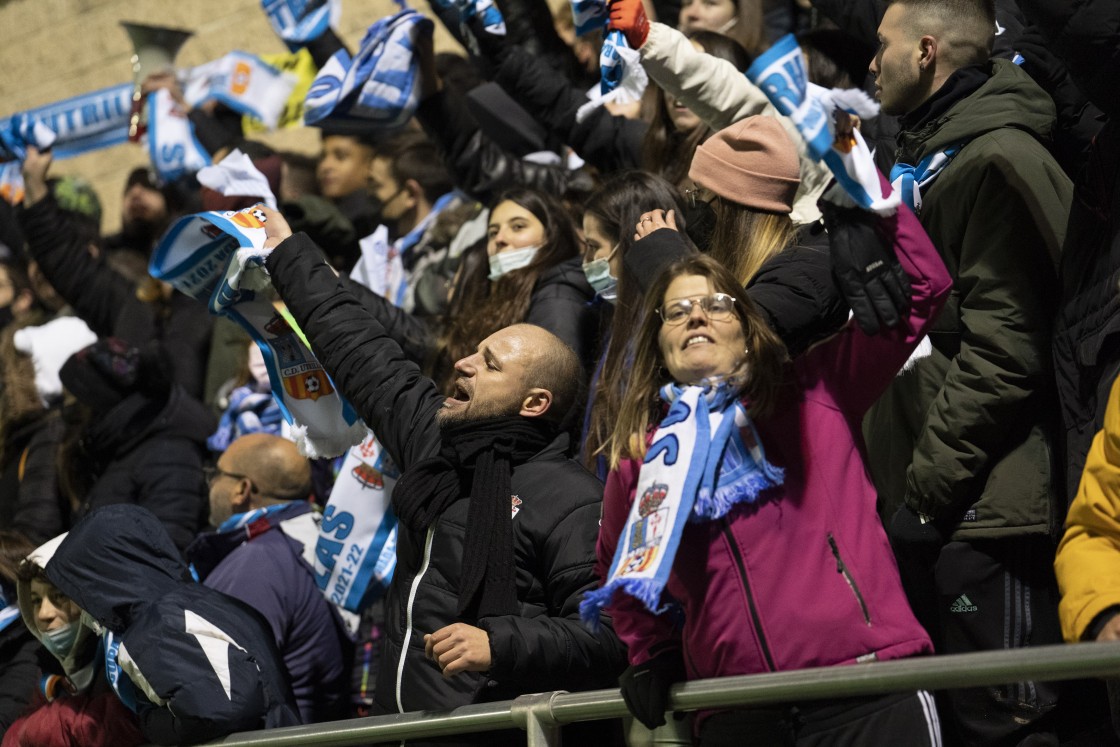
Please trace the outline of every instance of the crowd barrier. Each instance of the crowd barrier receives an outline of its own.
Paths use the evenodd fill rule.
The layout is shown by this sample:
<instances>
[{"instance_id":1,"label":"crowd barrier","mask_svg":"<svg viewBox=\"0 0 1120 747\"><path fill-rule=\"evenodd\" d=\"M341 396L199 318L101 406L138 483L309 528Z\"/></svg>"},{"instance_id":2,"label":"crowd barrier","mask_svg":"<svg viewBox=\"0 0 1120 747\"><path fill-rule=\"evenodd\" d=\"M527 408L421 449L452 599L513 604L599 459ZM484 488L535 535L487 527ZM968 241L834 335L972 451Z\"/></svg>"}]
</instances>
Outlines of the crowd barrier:
<instances>
[{"instance_id":1,"label":"crowd barrier","mask_svg":"<svg viewBox=\"0 0 1120 747\"><path fill-rule=\"evenodd\" d=\"M764 705L782 702L846 697L925 689L929 690L994 685L1027 680L1043 681L1120 676L1120 642L1071 645L1056 645L1014 650L913 658L894 661L692 681L674 687L671 693L671 710L684 711ZM341 747L514 728L525 730L528 747L560 747L560 726L572 722L619 718L628 714L618 689L573 693L560 691L522 696L510 701L465 706L447 711L425 711L234 734L210 744L232 747L301 747L309 745Z\"/></svg>"}]
</instances>

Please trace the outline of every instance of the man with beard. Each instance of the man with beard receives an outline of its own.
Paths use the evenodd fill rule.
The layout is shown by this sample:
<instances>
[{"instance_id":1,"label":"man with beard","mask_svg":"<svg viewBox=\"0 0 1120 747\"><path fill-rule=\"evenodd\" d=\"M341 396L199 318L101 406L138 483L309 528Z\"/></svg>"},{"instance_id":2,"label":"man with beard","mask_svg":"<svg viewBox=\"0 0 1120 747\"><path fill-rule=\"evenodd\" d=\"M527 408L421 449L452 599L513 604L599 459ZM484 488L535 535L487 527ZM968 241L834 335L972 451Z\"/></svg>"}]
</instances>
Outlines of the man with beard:
<instances>
[{"instance_id":1,"label":"man with beard","mask_svg":"<svg viewBox=\"0 0 1120 747\"><path fill-rule=\"evenodd\" d=\"M166 194L158 185L152 172L146 167L138 167L129 174L123 195L121 213L121 231L105 237L103 242L106 260L128 269L128 274L138 279L146 275L147 264L151 253L160 236L170 223L171 215Z\"/></svg>"},{"instance_id":2,"label":"man with beard","mask_svg":"<svg viewBox=\"0 0 1120 747\"><path fill-rule=\"evenodd\" d=\"M370 168L370 190L383 225L378 227L351 277L391 303L417 316L434 317L446 312L450 287L464 249L485 236L485 226L472 222L482 211L482 206L457 191L435 145L421 132L404 132L376 146Z\"/></svg>"},{"instance_id":3,"label":"man with beard","mask_svg":"<svg viewBox=\"0 0 1120 747\"><path fill-rule=\"evenodd\" d=\"M142 280L96 257L88 238L65 214L46 183L53 155L31 148L22 164L26 195L17 215L27 243L29 256L56 292L99 337L116 336L137 347L154 340L160 341L171 354L171 372L174 381L182 386L191 397L202 398L214 320L204 306L163 284L153 282L146 273L147 257L136 253ZM136 183L129 190L152 190ZM136 214L155 215L146 210L138 210ZM152 233L152 242L160 234Z\"/></svg>"},{"instance_id":4,"label":"man with beard","mask_svg":"<svg viewBox=\"0 0 1120 747\"><path fill-rule=\"evenodd\" d=\"M1071 199L1071 183L1047 149L1055 119L1054 102L1017 64L990 57L997 28L993 0L892 0L878 29L880 48L870 66L883 112L900 116L893 181L943 257L955 284L953 295L929 332L932 350L900 375L867 415L864 424L870 467L910 603L940 653L1017 648L1061 642L1053 567L1056 521L1065 510L1058 471L1052 467L1057 409L1051 365L1051 332L1058 292L1055 262L1062 245ZM948 735L967 744L1058 743L1054 723L1062 714L1061 689L1052 683L1022 682L1005 687L952 690L942 694L939 710ZM1089 724L1087 698L1069 698L1079 723Z\"/></svg>"},{"instance_id":5,"label":"man with beard","mask_svg":"<svg viewBox=\"0 0 1120 747\"><path fill-rule=\"evenodd\" d=\"M373 430L402 473L393 493L393 507L400 521L396 568L387 600L387 627L375 698L375 713L449 708L553 689L576 690L614 686L626 662L624 649L608 625L591 634L578 620L578 603L584 592L597 586L593 571L602 485L569 456L570 443L561 425L578 398L582 374L576 354L550 332L527 324L500 329L480 343L475 353L457 362L456 396L444 398L337 278L307 236L291 234L281 214L266 209L271 279L337 386Z\"/></svg>"}]
</instances>

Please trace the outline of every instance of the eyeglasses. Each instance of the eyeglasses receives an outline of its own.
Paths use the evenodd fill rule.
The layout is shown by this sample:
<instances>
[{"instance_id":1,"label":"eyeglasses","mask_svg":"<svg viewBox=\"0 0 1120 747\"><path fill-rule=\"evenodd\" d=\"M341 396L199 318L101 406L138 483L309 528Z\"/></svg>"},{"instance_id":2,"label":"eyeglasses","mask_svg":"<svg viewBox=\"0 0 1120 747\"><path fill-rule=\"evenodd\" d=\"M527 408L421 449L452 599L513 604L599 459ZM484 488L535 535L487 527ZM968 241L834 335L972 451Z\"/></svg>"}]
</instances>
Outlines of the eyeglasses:
<instances>
[{"instance_id":1,"label":"eyeglasses","mask_svg":"<svg viewBox=\"0 0 1120 747\"><path fill-rule=\"evenodd\" d=\"M713 321L727 321L733 317L737 300L728 294L720 293L715 293L707 296L679 299L663 305L657 310L664 324L674 326L684 323L691 315L694 307L698 305L709 319Z\"/></svg>"},{"instance_id":2,"label":"eyeglasses","mask_svg":"<svg viewBox=\"0 0 1120 747\"><path fill-rule=\"evenodd\" d=\"M244 475L226 471L216 466L212 467L207 467L203 468L203 472L207 485L211 485L219 476L223 476L238 480L243 479L249 479Z\"/></svg>"},{"instance_id":3,"label":"eyeglasses","mask_svg":"<svg viewBox=\"0 0 1120 747\"><path fill-rule=\"evenodd\" d=\"M710 204L717 196L713 191L703 187L696 187L694 188L685 189L683 193L688 203L689 207L694 208L701 202Z\"/></svg>"}]
</instances>

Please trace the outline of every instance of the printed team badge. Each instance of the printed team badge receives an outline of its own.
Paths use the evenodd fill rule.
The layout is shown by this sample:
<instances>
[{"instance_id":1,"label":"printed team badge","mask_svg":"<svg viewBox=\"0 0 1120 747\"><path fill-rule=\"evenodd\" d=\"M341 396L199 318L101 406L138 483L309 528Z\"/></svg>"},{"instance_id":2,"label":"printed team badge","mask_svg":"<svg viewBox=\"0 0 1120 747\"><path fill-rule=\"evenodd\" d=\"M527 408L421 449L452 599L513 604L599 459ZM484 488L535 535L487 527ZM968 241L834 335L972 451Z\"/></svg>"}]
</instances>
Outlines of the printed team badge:
<instances>
[{"instance_id":1,"label":"printed team badge","mask_svg":"<svg viewBox=\"0 0 1120 747\"><path fill-rule=\"evenodd\" d=\"M356 448L359 463L351 471L352 477L364 488L371 488L377 490L385 490L385 479L394 480L399 478L399 472L385 450L377 441L375 436L371 433Z\"/></svg>"},{"instance_id":2,"label":"printed team badge","mask_svg":"<svg viewBox=\"0 0 1120 747\"><path fill-rule=\"evenodd\" d=\"M352 469L351 474L364 488L371 488L377 490L384 490L384 481L381 472L365 462L359 462L359 464Z\"/></svg>"},{"instance_id":3,"label":"printed team badge","mask_svg":"<svg viewBox=\"0 0 1120 747\"><path fill-rule=\"evenodd\" d=\"M666 497L668 488L667 484L655 483L643 493L639 500L638 509L640 520L633 525L629 535L626 539L626 556L619 575L639 573L647 569L658 554L658 544L667 526L669 509L661 507Z\"/></svg>"},{"instance_id":4,"label":"printed team badge","mask_svg":"<svg viewBox=\"0 0 1120 747\"><path fill-rule=\"evenodd\" d=\"M511 519L517 515L523 502L517 495L512 495L511 500L512 506Z\"/></svg>"},{"instance_id":5,"label":"printed team badge","mask_svg":"<svg viewBox=\"0 0 1120 747\"><path fill-rule=\"evenodd\" d=\"M278 336L269 342L276 355L276 360L284 390L290 396L296 399L315 399L332 394L334 390L329 378L317 361L304 355L303 349L299 344L295 333L287 322L281 315L277 315L264 325L267 332Z\"/></svg>"},{"instance_id":6,"label":"printed team badge","mask_svg":"<svg viewBox=\"0 0 1120 747\"><path fill-rule=\"evenodd\" d=\"M263 211L257 208L250 210L233 212L227 216L231 221L237 225L246 228L254 228L263 229L267 219Z\"/></svg>"}]
</instances>

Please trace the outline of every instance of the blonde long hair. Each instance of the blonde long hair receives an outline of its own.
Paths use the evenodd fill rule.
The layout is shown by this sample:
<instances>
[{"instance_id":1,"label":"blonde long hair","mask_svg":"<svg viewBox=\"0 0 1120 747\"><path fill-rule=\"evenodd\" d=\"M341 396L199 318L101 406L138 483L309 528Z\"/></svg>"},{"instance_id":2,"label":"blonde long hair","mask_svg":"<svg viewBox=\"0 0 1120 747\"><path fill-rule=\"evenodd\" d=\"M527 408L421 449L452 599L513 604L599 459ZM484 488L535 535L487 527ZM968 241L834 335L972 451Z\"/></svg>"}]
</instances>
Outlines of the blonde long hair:
<instances>
[{"instance_id":1,"label":"blonde long hair","mask_svg":"<svg viewBox=\"0 0 1120 747\"><path fill-rule=\"evenodd\" d=\"M717 218L707 253L730 270L743 286L749 283L765 262L789 247L796 239L798 230L788 214L760 211L717 195L715 202Z\"/></svg>"},{"instance_id":2,"label":"blonde long hair","mask_svg":"<svg viewBox=\"0 0 1120 747\"><path fill-rule=\"evenodd\" d=\"M642 458L645 452L647 432L660 420L661 406L658 391L671 379L664 367L658 338L662 322L657 311L671 282L679 276L694 275L708 278L714 292L726 293L736 298L735 309L746 340L748 373L741 390L752 416L764 415L770 410L785 379L785 365L789 357L784 345L744 294L742 284L723 266L707 255L693 255L673 263L659 277L647 292L640 319L640 325L633 337L631 377L623 398L615 426L604 448L608 452L611 470L617 467L623 458Z\"/></svg>"}]
</instances>

